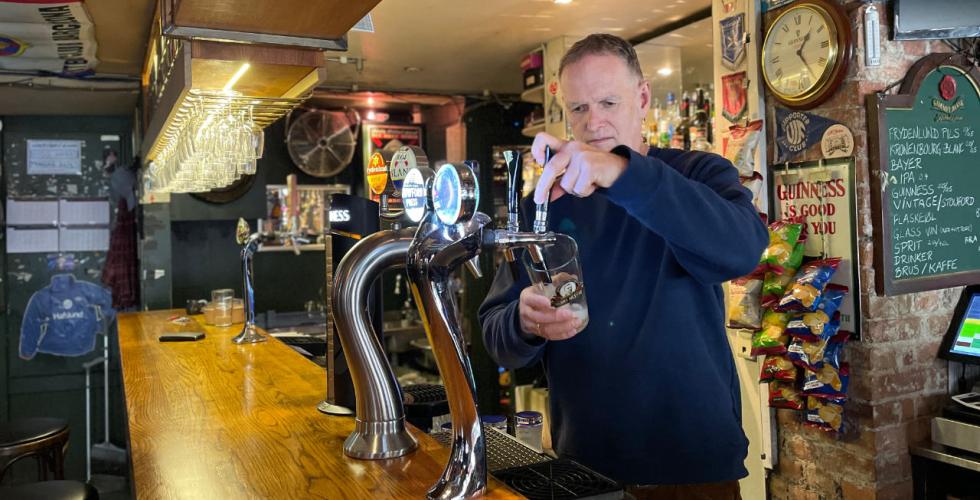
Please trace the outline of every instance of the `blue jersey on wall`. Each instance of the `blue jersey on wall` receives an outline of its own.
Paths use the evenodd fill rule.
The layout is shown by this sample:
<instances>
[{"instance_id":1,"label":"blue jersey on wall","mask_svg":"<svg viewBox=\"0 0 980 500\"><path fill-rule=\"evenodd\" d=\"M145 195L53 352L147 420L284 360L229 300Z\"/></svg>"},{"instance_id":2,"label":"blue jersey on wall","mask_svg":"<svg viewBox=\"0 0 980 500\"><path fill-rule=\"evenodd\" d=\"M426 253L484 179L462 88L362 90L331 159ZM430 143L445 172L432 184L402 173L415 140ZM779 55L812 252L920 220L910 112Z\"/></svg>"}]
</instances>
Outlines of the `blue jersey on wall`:
<instances>
[{"instance_id":1,"label":"blue jersey on wall","mask_svg":"<svg viewBox=\"0 0 980 500\"><path fill-rule=\"evenodd\" d=\"M114 320L115 312L111 306L111 293L106 289L90 282L78 281L70 273L53 276L49 285L36 292L31 298L24 314L21 330L19 354L21 358L30 360L39 352L63 356L79 356L90 352L95 348L96 335L103 325L109 325Z\"/></svg>"}]
</instances>

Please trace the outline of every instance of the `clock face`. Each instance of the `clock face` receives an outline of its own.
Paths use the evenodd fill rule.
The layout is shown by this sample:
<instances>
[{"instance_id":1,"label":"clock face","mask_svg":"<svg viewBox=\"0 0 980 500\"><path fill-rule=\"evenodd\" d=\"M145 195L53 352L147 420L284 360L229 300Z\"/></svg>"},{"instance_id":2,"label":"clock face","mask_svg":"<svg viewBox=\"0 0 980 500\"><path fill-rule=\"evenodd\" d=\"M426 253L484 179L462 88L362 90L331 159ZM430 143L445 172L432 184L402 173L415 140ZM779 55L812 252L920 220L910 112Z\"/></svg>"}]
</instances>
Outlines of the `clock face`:
<instances>
[{"instance_id":1,"label":"clock face","mask_svg":"<svg viewBox=\"0 0 980 500\"><path fill-rule=\"evenodd\" d=\"M817 5L803 4L788 9L775 20L768 30L763 49L763 68L764 78L770 89L782 100L791 102L804 100L825 86L832 75L839 48L836 26L828 13Z\"/></svg>"}]
</instances>

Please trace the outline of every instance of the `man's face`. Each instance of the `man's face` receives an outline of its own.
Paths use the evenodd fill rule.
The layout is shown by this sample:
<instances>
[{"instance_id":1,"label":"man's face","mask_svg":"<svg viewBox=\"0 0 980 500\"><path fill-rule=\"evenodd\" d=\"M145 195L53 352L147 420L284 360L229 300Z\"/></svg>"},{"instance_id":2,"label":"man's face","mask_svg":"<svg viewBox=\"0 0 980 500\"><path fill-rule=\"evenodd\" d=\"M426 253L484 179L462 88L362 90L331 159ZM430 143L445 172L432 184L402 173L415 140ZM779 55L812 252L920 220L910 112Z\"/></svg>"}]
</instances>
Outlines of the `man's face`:
<instances>
[{"instance_id":1,"label":"man's face","mask_svg":"<svg viewBox=\"0 0 980 500\"><path fill-rule=\"evenodd\" d=\"M649 108L650 96L649 84L631 73L625 62L616 55L594 54L585 56L564 69L560 82L569 122L575 139L589 144L604 151L609 151L620 144L638 151L642 148L642 122Z\"/></svg>"}]
</instances>

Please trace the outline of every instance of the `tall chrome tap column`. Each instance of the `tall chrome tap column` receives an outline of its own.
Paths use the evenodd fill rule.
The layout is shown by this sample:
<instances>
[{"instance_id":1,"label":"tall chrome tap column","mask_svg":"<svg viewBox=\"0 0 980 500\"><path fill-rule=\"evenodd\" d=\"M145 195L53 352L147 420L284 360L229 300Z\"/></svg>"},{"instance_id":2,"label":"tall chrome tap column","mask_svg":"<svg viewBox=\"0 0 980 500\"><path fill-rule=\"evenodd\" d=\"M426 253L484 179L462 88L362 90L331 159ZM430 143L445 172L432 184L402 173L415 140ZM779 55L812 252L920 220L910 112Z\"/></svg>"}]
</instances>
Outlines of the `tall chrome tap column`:
<instances>
[{"instance_id":1,"label":"tall chrome tap column","mask_svg":"<svg viewBox=\"0 0 980 500\"><path fill-rule=\"evenodd\" d=\"M449 286L452 273L464 263L474 269L477 257L485 245L492 245L502 249L544 243L555 240L553 233L541 234L484 230L491 218L476 211L479 197L478 185L472 169L464 164L448 164L441 167L430 183L431 171L413 170L406 176L403 197L406 211L413 220L422 220L417 233L409 249L407 268L412 289L445 387L452 420L453 439L449 462L439 480L428 492L429 499L469 498L484 494L487 482L486 443L477 408L475 383L461 327L457 320L457 305ZM427 199L431 199L431 209L427 210Z\"/></svg>"},{"instance_id":2,"label":"tall chrome tap column","mask_svg":"<svg viewBox=\"0 0 980 500\"><path fill-rule=\"evenodd\" d=\"M381 459L398 457L413 451L418 444L406 428L400 387L389 364L377 333L374 329L366 307L370 287L386 269L403 266L416 228L411 228L378 232L358 242L342 259L336 272L332 303L338 334L345 353L356 396L356 410L355 431L345 440L344 449L345 455L362 459Z\"/></svg>"},{"instance_id":3,"label":"tall chrome tap column","mask_svg":"<svg viewBox=\"0 0 980 500\"><path fill-rule=\"evenodd\" d=\"M236 344L244 344L262 342L268 340L255 327L253 275L253 261L254 255L265 236L260 230L250 234L250 227L244 219L240 217L236 229L236 241L243 246L241 251L244 303L244 329L231 341Z\"/></svg>"}]
</instances>

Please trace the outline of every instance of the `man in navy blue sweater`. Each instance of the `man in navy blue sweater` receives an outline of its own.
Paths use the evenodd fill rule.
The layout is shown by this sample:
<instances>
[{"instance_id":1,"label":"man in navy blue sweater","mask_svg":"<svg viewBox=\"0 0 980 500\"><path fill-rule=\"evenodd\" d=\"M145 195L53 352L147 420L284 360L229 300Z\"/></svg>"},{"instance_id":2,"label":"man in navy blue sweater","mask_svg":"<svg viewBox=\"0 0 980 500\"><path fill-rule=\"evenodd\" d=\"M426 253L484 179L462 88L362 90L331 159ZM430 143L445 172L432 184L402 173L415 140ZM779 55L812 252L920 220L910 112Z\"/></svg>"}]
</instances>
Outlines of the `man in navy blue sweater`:
<instances>
[{"instance_id":1,"label":"man in navy blue sweater","mask_svg":"<svg viewBox=\"0 0 980 500\"><path fill-rule=\"evenodd\" d=\"M492 289L479 311L488 351L501 366L516 369L542 360L549 380L551 429L555 451L626 484L640 498L739 498L738 479L746 476L747 440L741 428L739 384L724 327L724 307L721 283L752 271L768 241L767 232L730 162L714 154L648 147L642 142L643 122L650 105L650 92L630 43L610 35L592 35L575 44L560 62L559 83L575 141L563 141L542 132L536 137L531 151L540 164L546 144L556 152L537 183L534 202L550 197L549 229L572 236L578 244L590 319L586 328L578 333L579 321L567 309L557 309L522 275L514 279L504 266L498 271ZM524 200L523 212L533 214L532 200Z\"/></svg>"}]
</instances>

